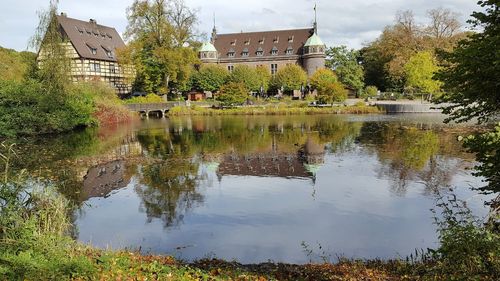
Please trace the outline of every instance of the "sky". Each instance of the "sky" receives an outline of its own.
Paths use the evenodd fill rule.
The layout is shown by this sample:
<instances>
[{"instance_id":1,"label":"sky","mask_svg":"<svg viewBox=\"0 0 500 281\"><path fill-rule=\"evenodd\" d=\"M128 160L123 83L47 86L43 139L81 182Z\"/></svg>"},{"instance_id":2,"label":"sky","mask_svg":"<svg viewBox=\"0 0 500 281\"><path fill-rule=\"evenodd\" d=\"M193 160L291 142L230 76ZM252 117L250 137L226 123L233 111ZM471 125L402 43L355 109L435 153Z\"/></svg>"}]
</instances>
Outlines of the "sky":
<instances>
[{"instance_id":1,"label":"sky","mask_svg":"<svg viewBox=\"0 0 500 281\"><path fill-rule=\"evenodd\" d=\"M468 28L466 22L472 12L479 9L475 0L316 0L253 0L249 1L225 0L185 0L186 4L193 9L197 10L199 19L198 30L208 36L211 32L213 25L213 18L215 14L218 33L231 33L245 31L255 31L311 27L314 20L314 14L313 7L317 2L318 33L327 46L345 45L351 48L358 49L367 43L377 38L386 26L392 24L397 10L413 10L417 23L426 23L426 10L441 7L447 8L459 14L464 28ZM48 7L49 0L0 0L0 46L15 49L19 51L27 49L29 39L33 34L38 22L38 16L37 12ZM59 11L67 13L69 17L85 20L92 18L96 19L98 23L115 27L120 34L125 31L127 23L126 16L126 9L134 0L60 0Z\"/></svg>"}]
</instances>

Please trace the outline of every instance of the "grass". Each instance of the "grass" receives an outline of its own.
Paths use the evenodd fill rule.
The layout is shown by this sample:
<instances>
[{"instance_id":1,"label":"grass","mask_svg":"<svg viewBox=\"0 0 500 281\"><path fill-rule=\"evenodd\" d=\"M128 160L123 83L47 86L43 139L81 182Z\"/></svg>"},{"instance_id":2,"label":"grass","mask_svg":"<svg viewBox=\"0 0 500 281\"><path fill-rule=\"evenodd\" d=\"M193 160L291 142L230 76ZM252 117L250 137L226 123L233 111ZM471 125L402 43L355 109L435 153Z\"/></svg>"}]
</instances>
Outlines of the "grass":
<instances>
[{"instance_id":1,"label":"grass","mask_svg":"<svg viewBox=\"0 0 500 281\"><path fill-rule=\"evenodd\" d=\"M205 108L194 106L190 107L172 107L168 113L168 116L174 116L197 115L205 116L228 115L300 115L329 114L365 114L382 113L377 107L362 105L347 106L325 107L311 107L305 106L301 107L278 104L275 105L271 104L272 105L248 107L242 107L218 109L212 108Z\"/></svg>"}]
</instances>

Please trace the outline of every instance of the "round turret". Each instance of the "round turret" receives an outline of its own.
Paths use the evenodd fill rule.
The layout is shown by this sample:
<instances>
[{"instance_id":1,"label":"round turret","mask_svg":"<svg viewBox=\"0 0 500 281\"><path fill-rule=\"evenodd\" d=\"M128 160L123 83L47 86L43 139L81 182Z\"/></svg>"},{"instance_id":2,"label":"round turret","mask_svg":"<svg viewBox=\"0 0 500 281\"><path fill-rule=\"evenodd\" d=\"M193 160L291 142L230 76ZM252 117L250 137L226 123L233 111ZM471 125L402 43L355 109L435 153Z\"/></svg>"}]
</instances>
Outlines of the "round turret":
<instances>
[{"instance_id":1,"label":"round turret","mask_svg":"<svg viewBox=\"0 0 500 281\"><path fill-rule=\"evenodd\" d=\"M326 47L324 43L315 32L306 42L304 46L303 61L304 59L304 66L309 76L312 76L316 70L320 69L325 67L326 55L325 51Z\"/></svg>"},{"instance_id":2,"label":"round turret","mask_svg":"<svg viewBox=\"0 0 500 281\"><path fill-rule=\"evenodd\" d=\"M213 44L209 42L204 42L199 52L199 57L203 63L216 63L218 58L218 54L217 50Z\"/></svg>"}]
</instances>

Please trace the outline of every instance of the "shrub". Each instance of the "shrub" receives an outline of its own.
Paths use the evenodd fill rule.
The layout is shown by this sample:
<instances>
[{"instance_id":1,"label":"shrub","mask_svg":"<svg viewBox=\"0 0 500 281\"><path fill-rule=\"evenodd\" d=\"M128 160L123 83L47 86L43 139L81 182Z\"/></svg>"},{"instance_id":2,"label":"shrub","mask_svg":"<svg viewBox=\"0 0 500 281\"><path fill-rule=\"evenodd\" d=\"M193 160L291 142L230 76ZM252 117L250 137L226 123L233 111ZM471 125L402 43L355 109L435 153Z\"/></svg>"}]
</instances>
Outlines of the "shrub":
<instances>
[{"instance_id":1,"label":"shrub","mask_svg":"<svg viewBox=\"0 0 500 281\"><path fill-rule=\"evenodd\" d=\"M124 100L124 103L128 104L132 104L151 103L160 103L165 102L163 98L162 97L155 94L149 94L145 96L134 97Z\"/></svg>"},{"instance_id":2,"label":"shrub","mask_svg":"<svg viewBox=\"0 0 500 281\"><path fill-rule=\"evenodd\" d=\"M336 102L342 102L346 100L348 95L348 92L341 83L337 82L338 83L326 83L316 90L318 90L318 99L320 103L326 104Z\"/></svg>"},{"instance_id":3,"label":"shrub","mask_svg":"<svg viewBox=\"0 0 500 281\"><path fill-rule=\"evenodd\" d=\"M362 94L362 97L365 98L373 98L377 96L378 92L378 90L376 86L367 86L364 90Z\"/></svg>"},{"instance_id":4,"label":"shrub","mask_svg":"<svg viewBox=\"0 0 500 281\"><path fill-rule=\"evenodd\" d=\"M245 87L243 83L233 83L231 82L221 87L220 91L217 97L217 100L220 101L223 106L230 106L241 105L246 101L249 96L248 91Z\"/></svg>"},{"instance_id":5,"label":"shrub","mask_svg":"<svg viewBox=\"0 0 500 281\"><path fill-rule=\"evenodd\" d=\"M318 70L311 76L310 81L310 85L315 89L317 89L323 87L327 84L332 84L338 82L338 79L336 75L333 71L329 69L324 68Z\"/></svg>"}]
</instances>

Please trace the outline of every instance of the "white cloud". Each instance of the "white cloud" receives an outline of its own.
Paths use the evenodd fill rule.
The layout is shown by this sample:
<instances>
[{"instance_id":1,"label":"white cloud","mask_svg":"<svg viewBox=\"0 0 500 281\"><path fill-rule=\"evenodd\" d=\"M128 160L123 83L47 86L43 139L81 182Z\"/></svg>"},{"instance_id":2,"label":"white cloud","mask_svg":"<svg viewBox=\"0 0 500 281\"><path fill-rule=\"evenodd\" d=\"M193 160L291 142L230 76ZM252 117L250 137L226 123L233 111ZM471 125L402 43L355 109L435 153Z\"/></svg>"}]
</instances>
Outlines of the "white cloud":
<instances>
[{"instance_id":1,"label":"white cloud","mask_svg":"<svg viewBox=\"0 0 500 281\"><path fill-rule=\"evenodd\" d=\"M479 9L474 1L466 0L364 0L336 1L318 0L318 11L319 34L327 45L336 45L343 44L353 48L360 48L364 42L371 41L377 37L386 25L392 24L396 11L409 9L413 10L417 20L424 23L427 9L445 7L461 14L461 19L464 24L473 10ZM199 30L207 35L211 33L214 11L216 14L218 31L222 33L231 32L299 28L312 26L314 16L313 9L314 4L313 0L255 0L248 2L229 0L185 0L190 7L198 9L200 21ZM37 11L48 5L49 0L1 0L0 13L0 46L21 50L26 49L27 43L37 24ZM94 18L102 24L113 26L120 32L124 32L126 27L126 8L131 4L133 0L88 0L84 1L60 0L60 11L64 11L71 17L82 19Z\"/></svg>"}]
</instances>

